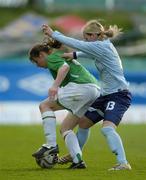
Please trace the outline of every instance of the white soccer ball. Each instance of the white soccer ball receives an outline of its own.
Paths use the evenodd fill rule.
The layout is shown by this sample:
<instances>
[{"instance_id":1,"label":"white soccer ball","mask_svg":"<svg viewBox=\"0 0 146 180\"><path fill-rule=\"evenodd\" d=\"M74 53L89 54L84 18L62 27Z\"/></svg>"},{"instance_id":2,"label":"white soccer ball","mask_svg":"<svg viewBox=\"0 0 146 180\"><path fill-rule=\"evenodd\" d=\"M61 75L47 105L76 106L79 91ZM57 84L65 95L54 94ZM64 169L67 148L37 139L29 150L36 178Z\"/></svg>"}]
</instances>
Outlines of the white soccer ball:
<instances>
[{"instance_id":1,"label":"white soccer ball","mask_svg":"<svg viewBox=\"0 0 146 180\"><path fill-rule=\"evenodd\" d=\"M36 163L42 168L49 168L47 169L53 168L53 166L57 163L58 159L58 155L56 154L50 154L52 155L48 155L38 159L36 157Z\"/></svg>"}]
</instances>

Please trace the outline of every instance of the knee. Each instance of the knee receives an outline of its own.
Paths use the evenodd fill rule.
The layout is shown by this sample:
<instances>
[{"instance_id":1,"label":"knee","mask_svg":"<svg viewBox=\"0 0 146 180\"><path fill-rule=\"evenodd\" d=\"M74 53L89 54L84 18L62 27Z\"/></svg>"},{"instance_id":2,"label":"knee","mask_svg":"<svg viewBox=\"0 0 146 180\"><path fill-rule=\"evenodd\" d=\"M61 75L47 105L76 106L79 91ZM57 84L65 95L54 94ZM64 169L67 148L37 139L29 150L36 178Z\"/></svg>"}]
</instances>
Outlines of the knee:
<instances>
[{"instance_id":1,"label":"knee","mask_svg":"<svg viewBox=\"0 0 146 180\"><path fill-rule=\"evenodd\" d=\"M112 132L113 132L114 128L110 126L105 126L107 127L102 127L101 129L101 133L105 136L106 136Z\"/></svg>"},{"instance_id":2,"label":"knee","mask_svg":"<svg viewBox=\"0 0 146 180\"><path fill-rule=\"evenodd\" d=\"M89 128L89 126L85 123L87 122L79 122L79 128L84 129Z\"/></svg>"},{"instance_id":3,"label":"knee","mask_svg":"<svg viewBox=\"0 0 146 180\"><path fill-rule=\"evenodd\" d=\"M50 108L49 103L50 102L44 101L40 103L39 108L41 112L45 111L46 109Z\"/></svg>"},{"instance_id":4,"label":"knee","mask_svg":"<svg viewBox=\"0 0 146 180\"><path fill-rule=\"evenodd\" d=\"M45 103L43 102L41 102L39 106L40 111L42 112L45 106Z\"/></svg>"},{"instance_id":5,"label":"knee","mask_svg":"<svg viewBox=\"0 0 146 180\"><path fill-rule=\"evenodd\" d=\"M86 118L81 118L78 123L79 127L79 128L83 129L87 129L93 126L94 125L92 121Z\"/></svg>"}]
</instances>

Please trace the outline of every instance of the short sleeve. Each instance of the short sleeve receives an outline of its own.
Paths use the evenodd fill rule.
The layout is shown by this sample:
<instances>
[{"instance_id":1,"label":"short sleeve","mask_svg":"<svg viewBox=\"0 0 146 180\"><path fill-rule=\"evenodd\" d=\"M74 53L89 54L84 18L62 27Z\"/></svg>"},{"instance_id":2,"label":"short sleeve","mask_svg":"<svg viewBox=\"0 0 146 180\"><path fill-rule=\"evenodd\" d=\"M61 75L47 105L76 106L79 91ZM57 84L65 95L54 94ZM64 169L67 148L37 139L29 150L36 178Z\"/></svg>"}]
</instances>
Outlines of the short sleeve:
<instances>
[{"instance_id":1,"label":"short sleeve","mask_svg":"<svg viewBox=\"0 0 146 180\"><path fill-rule=\"evenodd\" d=\"M66 64L66 65L68 64L64 61L65 60L58 55L56 54L52 54L47 57L48 65L48 69L55 71L58 71L59 68Z\"/></svg>"}]
</instances>

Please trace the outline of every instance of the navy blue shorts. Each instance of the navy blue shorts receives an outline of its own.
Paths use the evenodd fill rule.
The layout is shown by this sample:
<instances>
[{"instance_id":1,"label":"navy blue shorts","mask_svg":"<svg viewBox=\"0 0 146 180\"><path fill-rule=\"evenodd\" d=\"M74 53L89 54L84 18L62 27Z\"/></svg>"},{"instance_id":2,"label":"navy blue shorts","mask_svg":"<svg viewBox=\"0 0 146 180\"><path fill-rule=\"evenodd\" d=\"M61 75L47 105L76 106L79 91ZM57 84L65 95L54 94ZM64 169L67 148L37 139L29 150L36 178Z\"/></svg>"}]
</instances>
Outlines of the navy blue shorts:
<instances>
[{"instance_id":1,"label":"navy blue shorts","mask_svg":"<svg viewBox=\"0 0 146 180\"><path fill-rule=\"evenodd\" d=\"M96 123L102 120L107 120L112 122L117 126L120 122L124 114L127 110L131 104L131 94L128 90L125 90L118 92L103 96L101 96L95 100L95 101L88 110L85 114L86 117L90 119L93 123Z\"/></svg>"}]
</instances>

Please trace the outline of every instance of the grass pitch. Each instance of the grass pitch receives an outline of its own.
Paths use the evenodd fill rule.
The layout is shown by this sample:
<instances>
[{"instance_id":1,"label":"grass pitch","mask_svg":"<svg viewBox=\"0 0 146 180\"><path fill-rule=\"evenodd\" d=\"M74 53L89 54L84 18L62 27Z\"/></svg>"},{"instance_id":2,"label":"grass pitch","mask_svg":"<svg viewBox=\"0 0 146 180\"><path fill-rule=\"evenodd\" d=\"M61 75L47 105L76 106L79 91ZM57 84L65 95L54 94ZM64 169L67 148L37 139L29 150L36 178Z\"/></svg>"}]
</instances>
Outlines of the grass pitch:
<instances>
[{"instance_id":1,"label":"grass pitch","mask_svg":"<svg viewBox=\"0 0 146 180\"><path fill-rule=\"evenodd\" d=\"M126 171L108 172L107 169L111 167L115 164L116 160L114 155L110 151L106 143L104 138L101 134L99 125L92 128L90 137L84 149L83 156L88 168L84 170L70 170L66 168L70 165L57 165L52 169L42 169L36 165L34 160L31 155L44 141L43 131L41 125L39 126L0 126L0 179L3 180L91 180L106 180L104 179L113 180L125 180L129 179L136 180L146 180L146 125L122 125L117 129L123 140L125 146L127 157L132 167L132 171ZM57 130L58 135L57 138L60 149L60 156L67 152L62 138L59 133L59 126Z\"/></svg>"}]
</instances>

